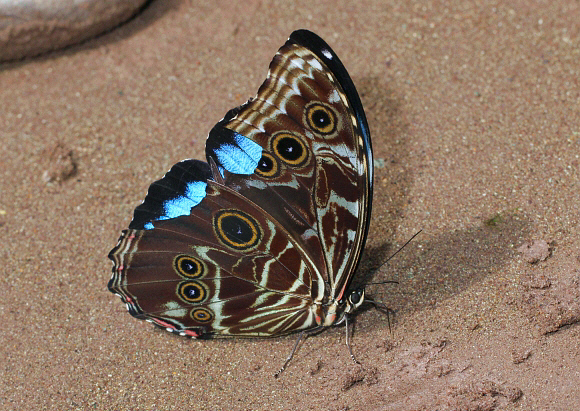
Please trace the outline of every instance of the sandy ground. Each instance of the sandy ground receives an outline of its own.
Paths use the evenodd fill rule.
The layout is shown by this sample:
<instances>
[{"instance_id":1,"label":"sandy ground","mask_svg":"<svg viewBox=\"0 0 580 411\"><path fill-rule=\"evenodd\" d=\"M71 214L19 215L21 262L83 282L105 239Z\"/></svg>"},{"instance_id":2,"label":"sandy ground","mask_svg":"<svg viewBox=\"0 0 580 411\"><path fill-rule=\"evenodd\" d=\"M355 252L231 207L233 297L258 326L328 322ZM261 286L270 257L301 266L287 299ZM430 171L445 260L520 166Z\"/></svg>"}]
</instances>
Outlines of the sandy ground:
<instances>
[{"instance_id":1,"label":"sandy ground","mask_svg":"<svg viewBox=\"0 0 580 411\"><path fill-rule=\"evenodd\" d=\"M477 1L358 1L277 3L251 0L231 5L229 1L155 1L135 19L107 34L81 45L35 59L0 66L1 136L0 224L2 265L0 311L3 322L0 343L0 408L9 410L40 409L153 410L187 409L398 410L574 410L580 405L580 209L580 6L576 0L495 2ZM272 377L294 345L295 336L266 340L191 340L177 337L130 317L118 299L106 290L112 264L106 257L151 183L182 158L203 158L206 133L228 110L254 95L276 50L296 28L309 28L325 38L343 60L360 92L372 132L376 159L375 207L360 276L370 273L420 228L423 234L371 277L373 281L398 280L399 284L369 286L368 293L395 310L390 333L386 317L372 308L359 313L352 346L362 365L352 364L344 343L344 328L338 327L307 339L280 380Z\"/></svg>"}]
</instances>

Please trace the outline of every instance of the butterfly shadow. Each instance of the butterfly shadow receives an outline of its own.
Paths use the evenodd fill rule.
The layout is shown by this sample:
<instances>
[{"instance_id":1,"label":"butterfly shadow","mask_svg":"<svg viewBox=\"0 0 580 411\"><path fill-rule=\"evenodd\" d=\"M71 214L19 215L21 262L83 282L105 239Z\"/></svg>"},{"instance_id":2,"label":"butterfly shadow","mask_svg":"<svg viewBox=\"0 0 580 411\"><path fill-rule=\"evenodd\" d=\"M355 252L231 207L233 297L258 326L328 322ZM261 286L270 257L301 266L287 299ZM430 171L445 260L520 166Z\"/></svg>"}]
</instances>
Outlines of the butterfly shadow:
<instances>
[{"instance_id":1,"label":"butterfly shadow","mask_svg":"<svg viewBox=\"0 0 580 411\"><path fill-rule=\"evenodd\" d=\"M367 294L377 301L383 302L389 308L390 322L395 325L398 317L434 307L442 302L459 294L483 281L485 277L496 272L515 258L517 245L525 238L529 236L530 221L516 213L506 212L481 221L479 226L447 232L436 236L431 236L427 233L422 233L391 260L377 270L376 266L394 252L390 244L370 248L365 255L369 261L363 265L361 276L368 282L396 281L397 284L380 284L367 286ZM377 321L379 317L366 317L365 321ZM372 305L368 305L356 315L373 308ZM387 321L383 323L388 327Z\"/></svg>"},{"instance_id":2,"label":"butterfly shadow","mask_svg":"<svg viewBox=\"0 0 580 411\"><path fill-rule=\"evenodd\" d=\"M373 148L375 160L374 193L372 218L367 245L351 288L366 286L366 295L376 301L384 303L390 310L391 324L397 323L395 317L426 309L459 294L507 264L514 258L516 245L528 236L531 224L526 218L514 211L506 211L492 216L482 217L471 227L450 231L434 236L424 231L391 260L383 265L400 247L393 242L399 227L405 223L405 209L412 207L412 190L415 175L422 172L415 167L416 159L410 157L413 150L409 136L410 121L407 117L402 94L391 86L389 63L381 74L355 79L373 136ZM371 321L384 321L384 328L389 326L384 316L359 316L364 312L374 308L372 304L366 304L354 316ZM385 281L393 281L399 284L371 284Z\"/></svg>"}]
</instances>

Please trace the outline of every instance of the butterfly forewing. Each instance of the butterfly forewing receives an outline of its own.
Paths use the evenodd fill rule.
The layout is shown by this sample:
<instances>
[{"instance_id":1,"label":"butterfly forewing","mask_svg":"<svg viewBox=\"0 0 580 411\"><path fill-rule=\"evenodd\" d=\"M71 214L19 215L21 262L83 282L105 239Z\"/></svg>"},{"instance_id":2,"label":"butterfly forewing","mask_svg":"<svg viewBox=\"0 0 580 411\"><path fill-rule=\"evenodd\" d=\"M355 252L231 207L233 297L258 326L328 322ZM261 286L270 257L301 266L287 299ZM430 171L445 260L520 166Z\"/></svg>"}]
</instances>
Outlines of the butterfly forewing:
<instances>
[{"instance_id":1,"label":"butterfly forewing","mask_svg":"<svg viewBox=\"0 0 580 411\"><path fill-rule=\"evenodd\" d=\"M358 95L340 60L316 34L302 30L294 33L273 59L268 75L255 98L228 113L211 131L206 144L207 163L189 159L177 164L162 179L152 184L144 201L135 211L134 219L109 256L115 264L108 289L121 296L132 314L173 331L196 337L212 335L269 336L316 328L325 324L326 307L342 298L359 261L368 228L372 193L372 154L366 121Z\"/></svg>"},{"instance_id":2,"label":"butterfly forewing","mask_svg":"<svg viewBox=\"0 0 580 411\"><path fill-rule=\"evenodd\" d=\"M366 234L367 214L371 211L368 199L371 194L367 140L358 118L364 119L364 113L354 113L363 109L351 84L341 84L338 77L327 67L327 62L341 65L338 58L325 49L332 59L319 52L320 58L315 52L296 42L294 35L279 51L272 61L266 81L262 84L256 97L244 107L224 126L258 143L264 150L263 155L273 163L277 172L270 174L259 171L250 176L232 175L225 182L234 186L287 226L292 227L291 234L303 243L303 248L317 264L322 278L330 284L330 298L340 297L358 261ZM285 156L285 150L292 149L293 139L296 150L305 152L298 160ZM311 236L312 231L319 233L316 237Z\"/></svg>"}]
</instances>

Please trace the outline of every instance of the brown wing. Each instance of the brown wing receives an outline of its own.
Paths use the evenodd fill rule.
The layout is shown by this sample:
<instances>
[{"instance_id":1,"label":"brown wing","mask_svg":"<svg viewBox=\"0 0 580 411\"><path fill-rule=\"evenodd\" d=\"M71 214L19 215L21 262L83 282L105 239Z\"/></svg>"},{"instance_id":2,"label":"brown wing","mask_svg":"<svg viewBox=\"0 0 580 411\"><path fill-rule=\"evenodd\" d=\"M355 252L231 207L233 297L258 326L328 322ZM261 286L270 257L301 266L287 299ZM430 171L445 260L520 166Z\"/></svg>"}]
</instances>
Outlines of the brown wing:
<instances>
[{"instance_id":1,"label":"brown wing","mask_svg":"<svg viewBox=\"0 0 580 411\"><path fill-rule=\"evenodd\" d=\"M117 246L110 255L115 264L109 288L123 299L134 316L152 321L170 330L197 337L214 334L245 336L262 336L279 335L302 329L315 327L319 308L314 306L312 294L320 294L318 287L323 287L312 274L313 268L310 262L303 259L298 246L290 240L284 227L238 193L210 180L205 198L193 208L190 215L155 222L152 230L125 230Z\"/></svg>"}]
</instances>

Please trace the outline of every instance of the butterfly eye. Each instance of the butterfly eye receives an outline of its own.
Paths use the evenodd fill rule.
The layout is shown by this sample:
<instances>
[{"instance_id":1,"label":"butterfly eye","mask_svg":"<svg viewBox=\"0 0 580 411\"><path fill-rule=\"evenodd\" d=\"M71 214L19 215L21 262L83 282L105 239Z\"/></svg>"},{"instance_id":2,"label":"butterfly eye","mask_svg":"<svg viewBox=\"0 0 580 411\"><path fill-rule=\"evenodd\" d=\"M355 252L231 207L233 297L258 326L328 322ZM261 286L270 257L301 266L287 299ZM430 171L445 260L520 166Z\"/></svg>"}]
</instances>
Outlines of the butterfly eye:
<instances>
[{"instance_id":1,"label":"butterfly eye","mask_svg":"<svg viewBox=\"0 0 580 411\"><path fill-rule=\"evenodd\" d=\"M264 152L262 156L258 162L258 167L257 165L256 172L260 175L266 177L270 177L275 176L278 172L279 167L277 162L273 156L269 154Z\"/></svg>"},{"instance_id":2,"label":"butterfly eye","mask_svg":"<svg viewBox=\"0 0 580 411\"><path fill-rule=\"evenodd\" d=\"M336 116L334 112L331 108L321 104L322 103L313 103L306 107L306 119L309 126L314 132L326 135L334 133L336 129Z\"/></svg>"},{"instance_id":3,"label":"butterfly eye","mask_svg":"<svg viewBox=\"0 0 580 411\"><path fill-rule=\"evenodd\" d=\"M174 260L174 268L177 273L181 276L187 278L198 278L202 277L205 271L205 265L199 260L193 257L186 255L178 255Z\"/></svg>"},{"instance_id":4,"label":"butterfly eye","mask_svg":"<svg viewBox=\"0 0 580 411\"><path fill-rule=\"evenodd\" d=\"M294 135L286 132L282 132L275 135L272 141L272 146L274 153L286 163L292 166L300 166L304 164L308 158L309 152L305 144L301 139Z\"/></svg>"},{"instance_id":5,"label":"butterfly eye","mask_svg":"<svg viewBox=\"0 0 580 411\"><path fill-rule=\"evenodd\" d=\"M214 225L217 236L224 244L232 248L240 250L245 250L250 249L257 245L261 237L261 232L255 219L244 213L238 210L220 210L214 219Z\"/></svg>"},{"instance_id":6,"label":"butterfly eye","mask_svg":"<svg viewBox=\"0 0 580 411\"><path fill-rule=\"evenodd\" d=\"M350 302L354 305L355 305L360 301L360 297L357 292L353 292L350 296Z\"/></svg>"},{"instance_id":7,"label":"butterfly eye","mask_svg":"<svg viewBox=\"0 0 580 411\"><path fill-rule=\"evenodd\" d=\"M207 295L207 291L202 285L202 284L196 281L189 281L185 282L181 282L178 286L177 292L179 297L186 302L191 303L199 303L205 301Z\"/></svg>"},{"instance_id":8,"label":"butterfly eye","mask_svg":"<svg viewBox=\"0 0 580 411\"><path fill-rule=\"evenodd\" d=\"M364 299L364 290L355 290L350 293L350 294L348 298L349 301L352 306L356 308L357 307L362 304L362 302Z\"/></svg>"},{"instance_id":9,"label":"butterfly eye","mask_svg":"<svg viewBox=\"0 0 580 411\"><path fill-rule=\"evenodd\" d=\"M203 323L211 321L214 317L212 312L205 308L196 308L192 310L190 314L193 319L198 322Z\"/></svg>"}]
</instances>

